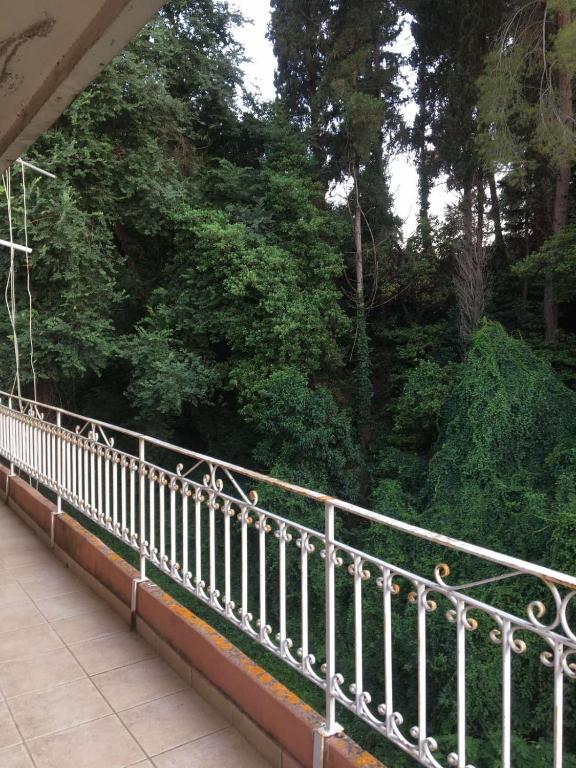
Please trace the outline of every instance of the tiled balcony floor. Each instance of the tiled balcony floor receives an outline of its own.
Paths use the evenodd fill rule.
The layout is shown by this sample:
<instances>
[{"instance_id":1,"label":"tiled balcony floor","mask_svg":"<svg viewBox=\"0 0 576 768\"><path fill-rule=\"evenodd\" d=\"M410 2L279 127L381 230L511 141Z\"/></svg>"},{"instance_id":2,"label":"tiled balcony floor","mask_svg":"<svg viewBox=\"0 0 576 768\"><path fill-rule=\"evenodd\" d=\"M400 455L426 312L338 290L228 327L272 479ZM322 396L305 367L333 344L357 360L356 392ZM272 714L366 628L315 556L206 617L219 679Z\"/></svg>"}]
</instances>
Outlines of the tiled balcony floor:
<instances>
[{"instance_id":1,"label":"tiled balcony floor","mask_svg":"<svg viewBox=\"0 0 576 768\"><path fill-rule=\"evenodd\" d=\"M197 768L201 766L224 768L265 768L269 765L230 725L160 659L143 640L136 634L98 597L68 570L17 516L0 503L0 768L123 768L129 766L165 768Z\"/></svg>"}]
</instances>

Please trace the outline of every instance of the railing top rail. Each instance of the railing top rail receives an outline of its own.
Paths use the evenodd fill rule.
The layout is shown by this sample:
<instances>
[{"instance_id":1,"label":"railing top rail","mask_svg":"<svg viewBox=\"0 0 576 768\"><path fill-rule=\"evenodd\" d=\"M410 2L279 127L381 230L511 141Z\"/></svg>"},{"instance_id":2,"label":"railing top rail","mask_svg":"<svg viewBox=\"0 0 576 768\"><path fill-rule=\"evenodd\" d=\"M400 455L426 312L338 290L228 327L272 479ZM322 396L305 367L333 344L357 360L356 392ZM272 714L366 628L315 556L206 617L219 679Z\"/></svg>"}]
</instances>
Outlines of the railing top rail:
<instances>
[{"instance_id":1,"label":"railing top rail","mask_svg":"<svg viewBox=\"0 0 576 768\"><path fill-rule=\"evenodd\" d=\"M21 403L26 403L40 411L47 410L118 433L194 460L219 467L247 478L323 504L332 504L335 508L416 538L490 562L496 565L514 570L572 589L576 589L576 577L547 567L536 564L480 546L420 527L307 488L203 454L190 450L127 428L89 417L58 407L8 393L0 390L0 405L4 398Z\"/></svg>"}]
</instances>

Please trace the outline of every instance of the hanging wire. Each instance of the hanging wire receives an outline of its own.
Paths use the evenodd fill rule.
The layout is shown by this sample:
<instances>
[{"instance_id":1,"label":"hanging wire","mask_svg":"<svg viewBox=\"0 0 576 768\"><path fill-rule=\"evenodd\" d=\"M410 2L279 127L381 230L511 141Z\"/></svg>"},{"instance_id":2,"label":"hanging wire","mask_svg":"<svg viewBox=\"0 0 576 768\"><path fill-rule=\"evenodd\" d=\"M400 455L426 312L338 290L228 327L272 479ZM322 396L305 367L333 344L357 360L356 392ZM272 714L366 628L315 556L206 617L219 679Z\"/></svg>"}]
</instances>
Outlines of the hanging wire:
<instances>
[{"instance_id":1,"label":"hanging wire","mask_svg":"<svg viewBox=\"0 0 576 768\"><path fill-rule=\"evenodd\" d=\"M24 230L26 252L25 253L26 281L28 297L29 320L28 324L30 351L30 361L33 383L33 398L37 403L37 382L34 358L33 325L32 316L32 302L31 283L30 264L28 248L27 204L27 193L25 175L25 165L21 162L21 172L23 196Z\"/></svg>"},{"instance_id":2,"label":"hanging wire","mask_svg":"<svg viewBox=\"0 0 576 768\"><path fill-rule=\"evenodd\" d=\"M5 291L5 300L12 329L15 359L15 378L12 387L12 395L16 389L20 405L22 408L21 397L20 366L19 349L16 322L15 272L15 251L14 247L11 196L11 171L10 168L2 175L6 197L8 218L10 246L10 264Z\"/></svg>"}]
</instances>

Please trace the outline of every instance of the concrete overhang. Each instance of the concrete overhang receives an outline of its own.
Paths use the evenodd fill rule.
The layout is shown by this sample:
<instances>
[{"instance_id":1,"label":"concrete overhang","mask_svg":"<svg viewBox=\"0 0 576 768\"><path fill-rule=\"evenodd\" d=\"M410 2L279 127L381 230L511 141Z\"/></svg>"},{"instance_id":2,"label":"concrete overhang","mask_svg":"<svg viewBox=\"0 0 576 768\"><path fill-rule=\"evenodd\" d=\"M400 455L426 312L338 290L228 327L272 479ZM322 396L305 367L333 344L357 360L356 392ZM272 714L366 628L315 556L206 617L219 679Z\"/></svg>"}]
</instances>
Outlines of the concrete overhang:
<instances>
[{"instance_id":1,"label":"concrete overhang","mask_svg":"<svg viewBox=\"0 0 576 768\"><path fill-rule=\"evenodd\" d=\"M0 171L5 170L59 117L69 104L130 41L163 4L161 0L0 0Z\"/></svg>"}]
</instances>

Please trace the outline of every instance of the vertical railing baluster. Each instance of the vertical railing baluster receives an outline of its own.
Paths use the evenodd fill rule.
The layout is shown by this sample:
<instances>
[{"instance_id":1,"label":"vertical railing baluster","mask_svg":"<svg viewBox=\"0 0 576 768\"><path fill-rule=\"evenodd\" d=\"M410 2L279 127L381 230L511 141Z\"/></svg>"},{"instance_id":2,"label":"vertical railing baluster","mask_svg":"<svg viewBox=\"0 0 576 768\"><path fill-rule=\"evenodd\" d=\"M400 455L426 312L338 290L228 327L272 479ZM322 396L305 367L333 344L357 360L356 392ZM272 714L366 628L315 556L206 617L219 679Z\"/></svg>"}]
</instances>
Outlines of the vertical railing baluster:
<instances>
[{"instance_id":1,"label":"vertical railing baluster","mask_svg":"<svg viewBox=\"0 0 576 768\"><path fill-rule=\"evenodd\" d=\"M266 547L267 521L264 514L259 513L258 532L259 530L259 622L258 620L260 642L266 645L267 610L266 599Z\"/></svg>"},{"instance_id":2,"label":"vertical railing baluster","mask_svg":"<svg viewBox=\"0 0 576 768\"><path fill-rule=\"evenodd\" d=\"M241 514L241 625L247 629L248 609L248 535L249 513L248 509L244 507Z\"/></svg>"},{"instance_id":3,"label":"vertical railing baluster","mask_svg":"<svg viewBox=\"0 0 576 768\"><path fill-rule=\"evenodd\" d=\"M362 577L363 565L360 557L355 554L353 564L354 586L354 653L355 675L354 691L355 693L355 708L358 715L362 715L362 697L364 685L363 680L363 633L362 610Z\"/></svg>"},{"instance_id":4,"label":"vertical railing baluster","mask_svg":"<svg viewBox=\"0 0 576 768\"><path fill-rule=\"evenodd\" d=\"M57 486L57 479L56 456L56 442L55 427L51 425L51 432L49 436L50 447L49 450L49 468L50 476L52 483L52 487L54 490Z\"/></svg>"},{"instance_id":5,"label":"vertical railing baluster","mask_svg":"<svg viewBox=\"0 0 576 768\"><path fill-rule=\"evenodd\" d=\"M96 483L97 478L96 469L96 454L98 447L94 430L91 425L91 438L93 442L90 448L90 488L91 510L91 517L97 517L97 506Z\"/></svg>"},{"instance_id":6,"label":"vertical railing baluster","mask_svg":"<svg viewBox=\"0 0 576 768\"><path fill-rule=\"evenodd\" d=\"M511 649L512 638L510 621L505 619L502 626L502 738L502 768L511 768L511 665L512 647Z\"/></svg>"},{"instance_id":7,"label":"vertical railing baluster","mask_svg":"<svg viewBox=\"0 0 576 768\"><path fill-rule=\"evenodd\" d=\"M224 603L225 615L230 616L230 604L232 600L231 591L231 550L230 533L231 517L234 513L230 504L225 504L223 509L224 517L224 565L225 573L224 577L225 587Z\"/></svg>"},{"instance_id":8,"label":"vertical railing baluster","mask_svg":"<svg viewBox=\"0 0 576 768\"><path fill-rule=\"evenodd\" d=\"M156 541L155 528L155 472L151 468L149 473L148 492L149 522L149 549L151 558L154 558L154 553Z\"/></svg>"},{"instance_id":9,"label":"vertical railing baluster","mask_svg":"<svg viewBox=\"0 0 576 768\"><path fill-rule=\"evenodd\" d=\"M30 430L25 413L22 417L23 446L23 460L24 468L30 473L30 433L29 435Z\"/></svg>"},{"instance_id":10,"label":"vertical railing baluster","mask_svg":"<svg viewBox=\"0 0 576 768\"><path fill-rule=\"evenodd\" d=\"M211 491L209 499L209 595L211 604L215 606L216 578L216 565L215 546L216 542L215 529L215 511L217 502L215 492Z\"/></svg>"},{"instance_id":11,"label":"vertical railing baluster","mask_svg":"<svg viewBox=\"0 0 576 768\"><path fill-rule=\"evenodd\" d=\"M146 520L145 497L145 438L139 437L139 458L140 462L139 471L139 504L140 516L139 520L140 564L140 578L145 580L146 576Z\"/></svg>"},{"instance_id":12,"label":"vertical railing baluster","mask_svg":"<svg viewBox=\"0 0 576 768\"><path fill-rule=\"evenodd\" d=\"M97 451L97 505L98 521L100 522L104 515L103 488L102 490L103 478L103 448L98 444L96 447Z\"/></svg>"},{"instance_id":13,"label":"vertical railing baluster","mask_svg":"<svg viewBox=\"0 0 576 768\"><path fill-rule=\"evenodd\" d=\"M416 592L417 612L418 654L418 727L419 756L421 760L425 760L426 754L427 726L427 654L425 586L418 582Z\"/></svg>"},{"instance_id":14,"label":"vertical railing baluster","mask_svg":"<svg viewBox=\"0 0 576 768\"><path fill-rule=\"evenodd\" d=\"M189 488L187 483L183 482L181 491L182 497L182 571L181 573L183 582L186 586L188 584L187 575L189 571L189 532L188 509Z\"/></svg>"},{"instance_id":15,"label":"vertical railing baluster","mask_svg":"<svg viewBox=\"0 0 576 768\"><path fill-rule=\"evenodd\" d=\"M130 501L129 505L130 513L130 539L131 543L134 543L136 534L136 499L135 501L136 493L136 473L138 470L138 466L135 460L130 460Z\"/></svg>"},{"instance_id":16,"label":"vertical railing baluster","mask_svg":"<svg viewBox=\"0 0 576 768\"><path fill-rule=\"evenodd\" d=\"M171 572L174 576L177 572L176 570L177 562L176 537L176 496L177 482L175 478L171 479L170 486L170 556Z\"/></svg>"},{"instance_id":17,"label":"vertical railing baluster","mask_svg":"<svg viewBox=\"0 0 576 768\"><path fill-rule=\"evenodd\" d=\"M42 474L45 480L48 480L49 474L48 475L47 458L47 436L46 425L44 422L42 425L42 445L41 449L42 457Z\"/></svg>"},{"instance_id":18,"label":"vertical railing baluster","mask_svg":"<svg viewBox=\"0 0 576 768\"><path fill-rule=\"evenodd\" d=\"M460 598L457 602L456 615L457 643L457 742L458 768L466 768L466 625L465 604Z\"/></svg>"},{"instance_id":19,"label":"vertical railing baluster","mask_svg":"<svg viewBox=\"0 0 576 768\"><path fill-rule=\"evenodd\" d=\"M56 419L57 429L56 428L55 445L56 471L57 497L57 513L60 514L62 510L62 476L61 435L61 412L57 411Z\"/></svg>"},{"instance_id":20,"label":"vertical railing baluster","mask_svg":"<svg viewBox=\"0 0 576 768\"><path fill-rule=\"evenodd\" d=\"M114 533L117 534L118 528L118 464L117 457L112 451L111 455L112 467L112 524Z\"/></svg>"},{"instance_id":21,"label":"vertical railing baluster","mask_svg":"<svg viewBox=\"0 0 576 768\"><path fill-rule=\"evenodd\" d=\"M285 523L280 523L278 532L279 538L279 609L279 644L281 657L286 656L287 625L286 606L286 540L287 532Z\"/></svg>"},{"instance_id":22,"label":"vertical railing baluster","mask_svg":"<svg viewBox=\"0 0 576 768\"><path fill-rule=\"evenodd\" d=\"M65 444L65 471L67 497L70 501L72 493L72 465L71 456L72 450L71 439L71 435L67 434L66 436L67 438Z\"/></svg>"},{"instance_id":23,"label":"vertical railing baluster","mask_svg":"<svg viewBox=\"0 0 576 768\"><path fill-rule=\"evenodd\" d=\"M334 504L326 501L324 510L325 518L325 663L325 710L326 714L325 735L330 735L339 730L336 721L335 700L333 685L336 674L336 620L335 597L335 565L336 550L334 542L335 532L335 511Z\"/></svg>"},{"instance_id":24,"label":"vertical railing baluster","mask_svg":"<svg viewBox=\"0 0 576 768\"><path fill-rule=\"evenodd\" d=\"M112 518L111 511L110 471L111 450L106 444L103 448L104 476L104 488L105 510L104 508L105 524L106 528L109 529Z\"/></svg>"},{"instance_id":25,"label":"vertical railing baluster","mask_svg":"<svg viewBox=\"0 0 576 768\"><path fill-rule=\"evenodd\" d=\"M127 484L126 480L127 466L127 462L126 457L122 455L121 458L121 501L121 534L123 539L125 538L127 526Z\"/></svg>"},{"instance_id":26,"label":"vertical railing baluster","mask_svg":"<svg viewBox=\"0 0 576 768\"><path fill-rule=\"evenodd\" d=\"M564 682L564 676L562 664L563 646L561 642L556 641L554 644L554 659L553 663L554 677L554 699L553 722L554 750L554 759L553 768L563 768L563 716L564 694L563 688Z\"/></svg>"},{"instance_id":27,"label":"vertical railing baluster","mask_svg":"<svg viewBox=\"0 0 576 768\"><path fill-rule=\"evenodd\" d=\"M300 541L300 561L301 583L301 657L302 671L307 673L307 658L309 654L309 627L308 604L308 551L309 541L308 534L302 531Z\"/></svg>"},{"instance_id":28,"label":"vertical railing baluster","mask_svg":"<svg viewBox=\"0 0 576 768\"><path fill-rule=\"evenodd\" d=\"M84 491L85 471L84 473L85 459L85 442L83 436L78 436L78 501L80 509L84 510L85 504Z\"/></svg>"},{"instance_id":29,"label":"vertical railing baluster","mask_svg":"<svg viewBox=\"0 0 576 768\"><path fill-rule=\"evenodd\" d=\"M392 607L391 603L392 591L392 574L389 568L383 567L383 608L384 660L385 705L386 732L389 737L393 734L393 657L392 632Z\"/></svg>"},{"instance_id":30,"label":"vertical railing baluster","mask_svg":"<svg viewBox=\"0 0 576 768\"><path fill-rule=\"evenodd\" d=\"M159 492L159 523L160 531L159 529L160 545L160 561L161 567L165 567L166 550L165 541L165 491L166 487L164 474L160 475Z\"/></svg>"},{"instance_id":31,"label":"vertical railing baluster","mask_svg":"<svg viewBox=\"0 0 576 768\"><path fill-rule=\"evenodd\" d=\"M10 475L14 475L14 458L13 453L15 444L13 430L13 423L14 421L12 411L12 398L8 398L8 406L10 411L10 415L8 425L8 432L10 467Z\"/></svg>"},{"instance_id":32,"label":"vertical railing baluster","mask_svg":"<svg viewBox=\"0 0 576 768\"><path fill-rule=\"evenodd\" d=\"M77 439L78 441L77 435L71 435L71 439L73 442L71 445L71 488L72 500L76 501L78 496L77 491Z\"/></svg>"},{"instance_id":33,"label":"vertical railing baluster","mask_svg":"<svg viewBox=\"0 0 576 768\"><path fill-rule=\"evenodd\" d=\"M195 582L197 594L200 595L202 590L202 557L201 544L202 540L201 525L201 508L203 496L202 495L202 488L198 488L195 495Z\"/></svg>"}]
</instances>

